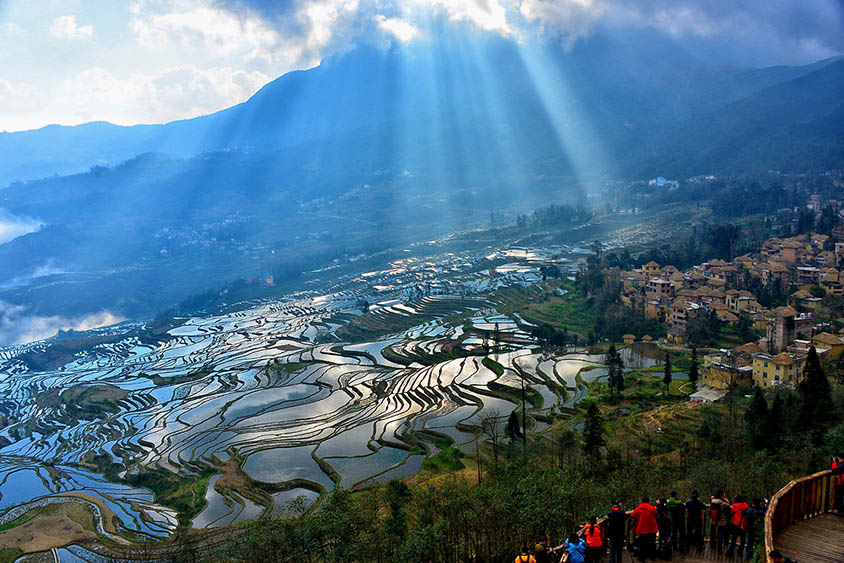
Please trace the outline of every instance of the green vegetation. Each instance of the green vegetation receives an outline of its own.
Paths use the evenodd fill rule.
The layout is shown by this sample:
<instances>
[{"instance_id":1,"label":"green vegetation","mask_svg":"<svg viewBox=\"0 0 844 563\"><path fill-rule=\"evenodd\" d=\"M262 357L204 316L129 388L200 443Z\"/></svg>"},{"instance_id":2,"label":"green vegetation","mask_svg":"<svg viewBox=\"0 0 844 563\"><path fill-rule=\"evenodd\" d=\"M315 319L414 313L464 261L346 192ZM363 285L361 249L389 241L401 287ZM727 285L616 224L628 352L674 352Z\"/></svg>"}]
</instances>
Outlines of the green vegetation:
<instances>
[{"instance_id":1,"label":"green vegetation","mask_svg":"<svg viewBox=\"0 0 844 563\"><path fill-rule=\"evenodd\" d=\"M175 509L178 513L179 524L183 526L189 526L192 519L204 509L207 503L205 495L210 477L219 471L212 468L205 467L195 476L188 476L178 475L162 468L144 468L138 474L129 476L125 481L129 484L150 489L154 495L155 502Z\"/></svg>"},{"instance_id":2,"label":"green vegetation","mask_svg":"<svg viewBox=\"0 0 844 563\"><path fill-rule=\"evenodd\" d=\"M482 364L493 372L499 377L504 374L504 368L501 364L489 357L483 357Z\"/></svg>"},{"instance_id":3,"label":"green vegetation","mask_svg":"<svg viewBox=\"0 0 844 563\"><path fill-rule=\"evenodd\" d=\"M18 559L24 552L17 548L0 548L0 563L11 563Z\"/></svg>"},{"instance_id":4,"label":"green vegetation","mask_svg":"<svg viewBox=\"0 0 844 563\"><path fill-rule=\"evenodd\" d=\"M546 327L564 334L566 342L585 342L594 329L596 314L583 293L567 280L558 280L554 279L526 287L516 286L504 288L496 293L492 300L496 303L498 312L507 315L518 314L522 319L538 327ZM546 339L551 341L551 336Z\"/></svg>"},{"instance_id":5,"label":"green vegetation","mask_svg":"<svg viewBox=\"0 0 844 563\"><path fill-rule=\"evenodd\" d=\"M460 448L455 445L454 440L447 436L443 436L435 440L434 444L440 451L424 460L422 468L436 472L453 471L462 470L465 466L462 460L464 455Z\"/></svg>"}]
</instances>

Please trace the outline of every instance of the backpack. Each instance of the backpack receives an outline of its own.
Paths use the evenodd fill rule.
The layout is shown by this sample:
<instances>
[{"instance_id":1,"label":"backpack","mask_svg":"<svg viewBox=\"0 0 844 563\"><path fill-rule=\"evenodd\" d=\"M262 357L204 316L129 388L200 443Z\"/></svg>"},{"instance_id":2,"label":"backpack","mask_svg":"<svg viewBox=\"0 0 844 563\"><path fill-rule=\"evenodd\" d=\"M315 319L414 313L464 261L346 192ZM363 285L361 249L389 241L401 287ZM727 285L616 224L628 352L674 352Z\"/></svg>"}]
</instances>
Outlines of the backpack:
<instances>
[{"instance_id":1,"label":"backpack","mask_svg":"<svg viewBox=\"0 0 844 563\"><path fill-rule=\"evenodd\" d=\"M724 507L725 503L720 500L717 503L713 501L710 505L710 519L713 524L717 524L721 517L724 513Z\"/></svg>"}]
</instances>

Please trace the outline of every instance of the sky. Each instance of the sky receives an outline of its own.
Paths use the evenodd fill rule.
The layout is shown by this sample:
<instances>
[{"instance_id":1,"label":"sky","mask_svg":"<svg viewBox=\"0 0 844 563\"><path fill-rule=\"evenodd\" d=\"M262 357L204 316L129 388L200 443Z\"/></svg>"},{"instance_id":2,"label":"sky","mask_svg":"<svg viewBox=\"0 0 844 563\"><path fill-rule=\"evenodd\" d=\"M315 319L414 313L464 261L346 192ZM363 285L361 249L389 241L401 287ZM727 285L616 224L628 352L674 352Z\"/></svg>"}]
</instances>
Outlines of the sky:
<instances>
[{"instance_id":1,"label":"sky","mask_svg":"<svg viewBox=\"0 0 844 563\"><path fill-rule=\"evenodd\" d=\"M434 26L469 27L521 42L538 39L559 44L561 49L572 49L597 34L631 29L668 36L686 47L699 48L717 64L760 66L776 64L803 64L844 53L844 0L280 0L0 0L0 131L19 131L54 124L70 125L103 120L118 124L161 123L210 113L244 101L267 82L291 70L311 68L327 56L344 52L363 42L383 46L424 42Z\"/></svg>"}]
</instances>

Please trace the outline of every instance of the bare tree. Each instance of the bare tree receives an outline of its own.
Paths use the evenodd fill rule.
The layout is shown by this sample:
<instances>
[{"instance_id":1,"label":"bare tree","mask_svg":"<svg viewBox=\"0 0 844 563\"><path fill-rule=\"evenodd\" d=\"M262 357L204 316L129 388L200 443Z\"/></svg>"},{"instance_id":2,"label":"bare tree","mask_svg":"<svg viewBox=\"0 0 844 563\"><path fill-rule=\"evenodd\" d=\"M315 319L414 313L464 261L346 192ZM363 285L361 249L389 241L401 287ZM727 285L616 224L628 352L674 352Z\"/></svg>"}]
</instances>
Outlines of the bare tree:
<instances>
[{"instance_id":1,"label":"bare tree","mask_svg":"<svg viewBox=\"0 0 844 563\"><path fill-rule=\"evenodd\" d=\"M501 431L502 413L497 409L490 409L483 412L481 420L481 429L483 434L492 442L494 462L497 464L498 460L498 442L501 436Z\"/></svg>"}]
</instances>

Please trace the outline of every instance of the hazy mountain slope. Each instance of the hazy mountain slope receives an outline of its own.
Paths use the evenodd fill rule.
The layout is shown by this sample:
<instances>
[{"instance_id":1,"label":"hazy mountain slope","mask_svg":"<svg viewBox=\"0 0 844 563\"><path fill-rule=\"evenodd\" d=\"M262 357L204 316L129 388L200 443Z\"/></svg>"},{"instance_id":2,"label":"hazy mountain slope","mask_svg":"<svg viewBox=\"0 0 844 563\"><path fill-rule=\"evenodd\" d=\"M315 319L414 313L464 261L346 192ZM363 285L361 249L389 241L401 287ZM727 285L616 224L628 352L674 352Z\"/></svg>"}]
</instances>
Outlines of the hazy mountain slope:
<instances>
[{"instance_id":1,"label":"hazy mountain slope","mask_svg":"<svg viewBox=\"0 0 844 563\"><path fill-rule=\"evenodd\" d=\"M672 174L692 175L717 170L728 172L751 172L771 170L804 171L820 171L844 167L844 60L837 60L806 74L766 88L742 99L683 122L656 150L652 158L644 160L639 173L645 175L660 171Z\"/></svg>"},{"instance_id":2,"label":"hazy mountain slope","mask_svg":"<svg viewBox=\"0 0 844 563\"><path fill-rule=\"evenodd\" d=\"M548 118L556 102L565 108L564 116L588 125L610 152L623 151L642 142L641 136L663 136L673 121L684 121L750 95L772 85L795 78L829 64L828 60L804 67L779 67L751 70L706 68L686 55L658 56L658 49L638 39L600 37L567 52L557 47L524 47L505 40L452 38L432 44L386 51L362 47L343 56L330 58L314 69L289 73L266 85L248 101L212 115L160 125L120 127L101 122L72 127L53 126L21 133L0 133L0 186L16 180L79 172L99 164L115 164L148 151L185 157L209 150L234 149L261 152L356 132L371 133L389 123L401 132L415 132L440 125L441 120L467 131L469 124L481 120L502 120L502 116L535 122Z\"/></svg>"}]
</instances>

